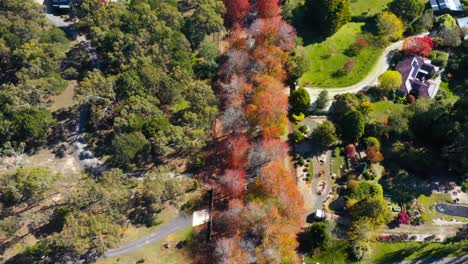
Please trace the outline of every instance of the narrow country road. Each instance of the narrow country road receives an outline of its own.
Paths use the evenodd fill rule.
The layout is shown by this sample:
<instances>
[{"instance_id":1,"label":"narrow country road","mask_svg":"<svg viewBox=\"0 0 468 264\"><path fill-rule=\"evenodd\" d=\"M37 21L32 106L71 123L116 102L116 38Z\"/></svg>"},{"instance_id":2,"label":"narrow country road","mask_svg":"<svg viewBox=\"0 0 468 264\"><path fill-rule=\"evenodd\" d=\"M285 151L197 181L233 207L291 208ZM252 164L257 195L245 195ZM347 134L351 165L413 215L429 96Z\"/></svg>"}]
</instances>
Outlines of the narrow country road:
<instances>
[{"instance_id":1,"label":"narrow country road","mask_svg":"<svg viewBox=\"0 0 468 264\"><path fill-rule=\"evenodd\" d=\"M104 257L113 257L125 254L136 250L157 242L159 242L169 235L192 225L192 216L179 216L179 217L168 223L162 225L156 230L147 236L124 245L122 245L118 248L107 251L104 255Z\"/></svg>"},{"instance_id":2,"label":"narrow country road","mask_svg":"<svg viewBox=\"0 0 468 264\"><path fill-rule=\"evenodd\" d=\"M319 93L323 90L328 90L329 98L333 98L335 95L347 93L356 93L362 90L365 90L372 86L377 84L378 77L388 69L390 65L391 55L394 51L402 49L404 40L400 40L400 41L393 43L385 49L372 70L367 76L367 77L358 83L347 87L336 88L332 87L304 87L309 93L311 97L311 101L314 102L318 97ZM429 34L426 32L418 35L420 37Z\"/></svg>"}]
</instances>

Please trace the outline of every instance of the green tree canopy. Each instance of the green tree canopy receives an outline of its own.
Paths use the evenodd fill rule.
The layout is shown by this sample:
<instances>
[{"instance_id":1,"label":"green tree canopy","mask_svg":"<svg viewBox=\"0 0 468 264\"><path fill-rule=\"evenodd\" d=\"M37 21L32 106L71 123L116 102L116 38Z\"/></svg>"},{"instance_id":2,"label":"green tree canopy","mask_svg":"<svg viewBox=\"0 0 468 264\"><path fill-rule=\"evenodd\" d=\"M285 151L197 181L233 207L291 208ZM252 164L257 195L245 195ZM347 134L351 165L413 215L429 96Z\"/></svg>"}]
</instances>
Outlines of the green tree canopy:
<instances>
[{"instance_id":1,"label":"green tree canopy","mask_svg":"<svg viewBox=\"0 0 468 264\"><path fill-rule=\"evenodd\" d=\"M290 103L293 109L293 112L297 114L302 113L306 113L311 103L311 99L309 94L307 90L303 88L300 88L293 91L290 96Z\"/></svg>"},{"instance_id":2,"label":"green tree canopy","mask_svg":"<svg viewBox=\"0 0 468 264\"><path fill-rule=\"evenodd\" d=\"M389 70L380 75L378 79L379 81L379 85L380 89L381 89L388 94L388 93L397 89L401 86L402 82L402 76L400 72L391 70Z\"/></svg>"},{"instance_id":3,"label":"green tree canopy","mask_svg":"<svg viewBox=\"0 0 468 264\"><path fill-rule=\"evenodd\" d=\"M333 34L341 28L344 24L348 23L351 19L350 0L306 0L307 13L309 14L309 25L313 28L319 29L323 32L329 35Z\"/></svg>"},{"instance_id":4,"label":"green tree canopy","mask_svg":"<svg viewBox=\"0 0 468 264\"><path fill-rule=\"evenodd\" d=\"M302 47L297 47L294 51L292 55L293 56L290 56L288 60L287 67L289 75L293 81L297 81L298 79L302 77L302 75L308 71L310 66L310 62L305 53L305 49Z\"/></svg>"},{"instance_id":5,"label":"green tree canopy","mask_svg":"<svg viewBox=\"0 0 468 264\"><path fill-rule=\"evenodd\" d=\"M41 199L50 188L55 180L60 177L60 174L55 174L51 172L46 168L31 168L29 169L18 169L14 174L8 175L9 174L3 175L0 179L2 187L0 187L2 195L1 194L0 200L7 205L12 205L20 201L36 200Z\"/></svg>"},{"instance_id":6,"label":"green tree canopy","mask_svg":"<svg viewBox=\"0 0 468 264\"><path fill-rule=\"evenodd\" d=\"M329 101L328 91L325 89L320 92L318 97L315 103L317 109L322 110L326 107Z\"/></svg>"},{"instance_id":7,"label":"green tree canopy","mask_svg":"<svg viewBox=\"0 0 468 264\"><path fill-rule=\"evenodd\" d=\"M404 26L402 21L394 14L390 12L382 12L377 18L377 27L379 31L379 35L385 39L389 41L395 41L401 39L403 35L404 30Z\"/></svg>"},{"instance_id":8,"label":"green tree canopy","mask_svg":"<svg viewBox=\"0 0 468 264\"><path fill-rule=\"evenodd\" d=\"M218 32L224 29L224 25L223 17L226 10L224 4L222 0L195 0L195 9L193 15L187 16L185 20L184 31L187 37L190 41L194 47L198 47L205 37L211 33Z\"/></svg>"},{"instance_id":9,"label":"green tree canopy","mask_svg":"<svg viewBox=\"0 0 468 264\"><path fill-rule=\"evenodd\" d=\"M326 249L330 244L330 243L332 236L330 229L327 223L323 222L315 222L307 228L308 234L311 241L312 250L313 249L317 248Z\"/></svg>"},{"instance_id":10,"label":"green tree canopy","mask_svg":"<svg viewBox=\"0 0 468 264\"><path fill-rule=\"evenodd\" d=\"M134 133L116 135L112 142L112 146L114 155L114 159L117 164L123 166L127 165L134 162L138 154L141 154L141 152L149 147L148 142L145 137L141 132L132 132Z\"/></svg>"},{"instance_id":11,"label":"green tree canopy","mask_svg":"<svg viewBox=\"0 0 468 264\"><path fill-rule=\"evenodd\" d=\"M389 5L389 9L391 12L400 16L403 21L407 26L413 22L420 17L423 13L425 6L425 5L424 1L416 0L393 0Z\"/></svg>"},{"instance_id":12,"label":"green tree canopy","mask_svg":"<svg viewBox=\"0 0 468 264\"><path fill-rule=\"evenodd\" d=\"M315 129L313 131L311 135L312 141L322 150L329 148L337 142L337 138L334 125L330 122L329 121L325 121L325 122L321 124Z\"/></svg>"},{"instance_id":13,"label":"green tree canopy","mask_svg":"<svg viewBox=\"0 0 468 264\"><path fill-rule=\"evenodd\" d=\"M364 117L360 111L354 110L356 111L351 111L344 115L340 122L340 129L343 140L349 143L353 143L358 141L364 133L365 121Z\"/></svg>"}]
</instances>

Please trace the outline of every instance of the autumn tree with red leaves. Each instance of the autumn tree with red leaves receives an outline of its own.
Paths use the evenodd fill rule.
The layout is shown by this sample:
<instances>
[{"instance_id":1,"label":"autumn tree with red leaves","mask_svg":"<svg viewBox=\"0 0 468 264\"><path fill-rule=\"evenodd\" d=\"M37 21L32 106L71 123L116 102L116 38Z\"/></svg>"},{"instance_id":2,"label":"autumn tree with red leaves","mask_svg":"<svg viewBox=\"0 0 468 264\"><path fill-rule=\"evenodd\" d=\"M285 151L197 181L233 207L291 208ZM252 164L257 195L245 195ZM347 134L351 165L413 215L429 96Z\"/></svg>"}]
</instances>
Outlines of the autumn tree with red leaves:
<instances>
[{"instance_id":1,"label":"autumn tree with red leaves","mask_svg":"<svg viewBox=\"0 0 468 264\"><path fill-rule=\"evenodd\" d=\"M279 17L280 9L278 0L256 0L252 11L248 0L224 0L228 11L227 19L232 26L227 38L230 48L224 56L225 60L219 72L218 91L223 110L218 119L223 129L219 150L223 157L218 160L222 170L217 178L217 193L229 194L228 210L216 212L213 227L217 235L213 252L216 262L237 263L300 263L295 251L297 246L296 236L302 224L303 204L302 198L297 188L295 172L288 156L289 145L280 139L285 133L289 124L288 117L288 100L283 82L288 78L285 68L289 53L295 47L295 29ZM253 20L246 19L250 12Z\"/></svg>"},{"instance_id":2,"label":"autumn tree with red leaves","mask_svg":"<svg viewBox=\"0 0 468 264\"><path fill-rule=\"evenodd\" d=\"M244 135L236 135L229 137L226 141L225 149L227 150L227 154L228 158L226 164L231 168L240 168L244 167L248 165L248 153L250 145L248 138Z\"/></svg>"},{"instance_id":3,"label":"autumn tree with red leaves","mask_svg":"<svg viewBox=\"0 0 468 264\"><path fill-rule=\"evenodd\" d=\"M229 169L227 170L226 170L223 176L221 176L220 182L226 189L229 193L235 196L238 196L244 191L246 182L246 174L245 170L241 169L235 169L237 170Z\"/></svg>"},{"instance_id":4,"label":"autumn tree with red leaves","mask_svg":"<svg viewBox=\"0 0 468 264\"><path fill-rule=\"evenodd\" d=\"M257 4L258 16L261 18L268 18L275 17L279 16L281 10L279 4L278 0L257 0L256 3Z\"/></svg>"},{"instance_id":5,"label":"autumn tree with red leaves","mask_svg":"<svg viewBox=\"0 0 468 264\"><path fill-rule=\"evenodd\" d=\"M406 53L423 56L425 57L429 56L430 52L434 46L434 42L433 41L430 37L426 36L424 37L411 37L404 40L403 46L402 50Z\"/></svg>"},{"instance_id":6,"label":"autumn tree with red leaves","mask_svg":"<svg viewBox=\"0 0 468 264\"><path fill-rule=\"evenodd\" d=\"M224 0L224 3L227 9L226 16L226 20L233 25L237 23L241 24L244 21L248 14L250 9L250 5L249 0Z\"/></svg>"}]
</instances>

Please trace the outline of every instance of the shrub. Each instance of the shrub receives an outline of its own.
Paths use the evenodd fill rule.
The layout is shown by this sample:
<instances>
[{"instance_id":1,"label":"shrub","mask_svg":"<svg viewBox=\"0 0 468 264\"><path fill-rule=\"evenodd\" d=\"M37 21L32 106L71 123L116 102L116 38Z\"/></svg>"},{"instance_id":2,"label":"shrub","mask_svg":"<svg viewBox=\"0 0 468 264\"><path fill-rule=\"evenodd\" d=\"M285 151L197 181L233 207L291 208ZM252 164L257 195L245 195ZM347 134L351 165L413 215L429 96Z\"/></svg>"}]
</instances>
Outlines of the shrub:
<instances>
[{"instance_id":1,"label":"shrub","mask_svg":"<svg viewBox=\"0 0 468 264\"><path fill-rule=\"evenodd\" d=\"M356 261L359 261L363 259L368 250L368 246L366 243L362 242L352 241L350 247L350 254L352 259Z\"/></svg>"},{"instance_id":2,"label":"shrub","mask_svg":"<svg viewBox=\"0 0 468 264\"><path fill-rule=\"evenodd\" d=\"M407 103L409 104L413 104L416 100L415 96L410 94L408 94L406 98ZM438 91L442 91L444 90L440 90Z\"/></svg>"},{"instance_id":3,"label":"shrub","mask_svg":"<svg viewBox=\"0 0 468 264\"><path fill-rule=\"evenodd\" d=\"M316 109L321 110L323 110L326 106L329 100L328 93L328 91L326 90L322 90L319 94L319 95L316 101Z\"/></svg>"},{"instance_id":4,"label":"shrub","mask_svg":"<svg viewBox=\"0 0 468 264\"><path fill-rule=\"evenodd\" d=\"M304 135L303 133L299 131L295 131L291 136L291 138L295 143L299 143L303 141L304 139Z\"/></svg>"},{"instance_id":5,"label":"shrub","mask_svg":"<svg viewBox=\"0 0 468 264\"><path fill-rule=\"evenodd\" d=\"M336 147L333 152L333 156L335 157L339 157L342 151L339 147Z\"/></svg>"},{"instance_id":6,"label":"shrub","mask_svg":"<svg viewBox=\"0 0 468 264\"><path fill-rule=\"evenodd\" d=\"M307 133L307 132L309 129L307 125L303 125L299 127L298 130L303 133Z\"/></svg>"},{"instance_id":7,"label":"shrub","mask_svg":"<svg viewBox=\"0 0 468 264\"><path fill-rule=\"evenodd\" d=\"M302 122L300 121L304 120L305 116L302 112L297 115L293 113L292 115L293 121L297 123L298 122Z\"/></svg>"},{"instance_id":8,"label":"shrub","mask_svg":"<svg viewBox=\"0 0 468 264\"><path fill-rule=\"evenodd\" d=\"M346 75L350 73L354 67L355 66L355 62L351 59L347 61L344 65L342 71L344 75Z\"/></svg>"},{"instance_id":9,"label":"shrub","mask_svg":"<svg viewBox=\"0 0 468 264\"><path fill-rule=\"evenodd\" d=\"M301 166L305 165L305 161L303 157L302 156L298 154L297 156L296 154L296 158L295 156L297 166Z\"/></svg>"},{"instance_id":10,"label":"shrub","mask_svg":"<svg viewBox=\"0 0 468 264\"><path fill-rule=\"evenodd\" d=\"M311 100L310 95L307 90L303 88L300 88L293 91L290 96L290 103L293 109L294 114L295 113L304 113L307 111L311 104Z\"/></svg>"},{"instance_id":11,"label":"shrub","mask_svg":"<svg viewBox=\"0 0 468 264\"><path fill-rule=\"evenodd\" d=\"M399 224L404 224L406 225L410 223L410 218L408 214L406 212L402 211L397 215L399 216L397 216Z\"/></svg>"},{"instance_id":12,"label":"shrub","mask_svg":"<svg viewBox=\"0 0 468 264\"><path fill-rule=\"evenodd\" d=\"M370 170L367 170L363 175L364 179L368 180L372 180L376 179L377 175Z\"/></svg>"},{"instance_id":13,"label":"shrub","mask_svg":"<svg viewBox=\"0 0 468 264\"><path fill-rule=\"evenodd\" d=\"M381 144L379 140L377 138L373 137L368 137L364 139L365 146L367 147L374 146L378 148L380 148Z\"/></svg>"},{"instance_id":14,"label":"shrub","mask_svg":"<svg viewBox=\"0 0 468 264\"><path fill-rule=\"evenodd\" d=\"M350 45L348 49L345 50L345 55L349 56L350 57L354 57L358 55L359 55L359 54L361 50L361 48L354 43L355 44Z\"/></svg>"},{"instance_id":15,"label":"shrub","mask_svg":"<svg viewBox=\"0 0 468 264\"><path fill-rule=\"evenodd\" d=\"M436 65L437 66L446 67L448 62L449 56L449 54L445 52L436 50L432 51L431 50L429 58L432 60L432 64Z\"/></svg>"},{"instance_id":16,"label":"shrub","mask_svg":"<svg viewBox=\"0 0 468 264\"><path fill-rule=\"evenodd\" d=\"M468 192L468 179L465 179L463 182L461 188L462 186L462 191L464 192Z\"/></svg>"}]
</instances>

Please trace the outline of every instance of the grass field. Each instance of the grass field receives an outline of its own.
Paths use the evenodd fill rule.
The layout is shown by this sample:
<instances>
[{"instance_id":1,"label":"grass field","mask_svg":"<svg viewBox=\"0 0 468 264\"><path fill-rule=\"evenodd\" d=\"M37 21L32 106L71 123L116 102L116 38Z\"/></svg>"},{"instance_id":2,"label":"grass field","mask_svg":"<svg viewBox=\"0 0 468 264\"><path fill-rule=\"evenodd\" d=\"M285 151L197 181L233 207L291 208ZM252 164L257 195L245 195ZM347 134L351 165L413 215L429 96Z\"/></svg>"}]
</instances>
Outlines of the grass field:
<instances>
[{"instance_id":1,"label":"grass field","mask_svg":"<svg viewBox=\"0 0 468 264\"><path fill-rule=\"evenodd\" d=\"M352 16L372 16L381 12L392 0L371 0L373 1L365 0L351 0L351 10Z\"/></svg>"},{"instance_id":2,"label":"grass field","mask_svg":"<svg viewBox=\"0 0 468 264\"><path fill-rule=\"evenodd\" d=\"M166 249L163 247L164 241L156 243L143 248L121 256L103 259L97 261L96 264L115 264L120 263L124 264L131 263L140 263L137 261L145 261L143 263L154 264L158 263L171 264L181 264L190 263L190 258L186 252L182 249L178 249L173 246L172 248ZM173 234L169 239L175 243L171 244L176 244L181 241L189 237L192 231L192 227L188 227Z\"/></svg>"},{"instance_id":3,"label":"grass field","mask_svg":"<svg viewBox=\"0 0 468 264\"><path fill-rule=\"evenodd\" d=\"M336 33L322 42L309 45L305 47L305 52L310 62L310 70L303 75L298 84L304 86L333 87L344 87L355 84L365 78L373 68L377 60L382 53L382 49L371 46L363 49L360 54L352 58L344 54L347 49L355 42L357 38L365 36L362 30L364 23L349 23L344 26ZM346 62L351 59L354 61L354 66L350 72L344 76L336 76L336 73L342 69Z\"/></svg>"},{"instance_id":4,"label":"grass field","mask_svg":"<svg viewBox=\"0 0 468 264\"><path fill-rule=\"evenodd\" d=\"M360 264L394 263L399 263L406 260L421 260L423 259L428 260L420 263L432 263L431 260L434 260L447 257L462 256L468 255L468 241L464 241L455 243L432 243L410 242L376 242L370 243L370 250L367 257L363 261L357 262L351 262L348 258L348 247L346 241L335 241L330 249L321 252L312 256L306 257L306 263L337 264L359 263Z\"/></svg>"},{"instance_id":5,"label":"grass field","mask_svg":"<svg viewBox=\"0 0 468 264\"><path fill-rule=\"evenodd\" d=\"M396 104L391 101L381 101L372 104L372 110L369 115L369 117L377 122L381 123L388 119L388 115L389 116L391 112L400 111L402 111L405 107L405 105L401 104Z\"/></svg>"},{"instance_id":6,"label":"grass field","mask_svg":"<svg viewBox=\"0 0 468 264\"><path fill-rule=\"evenodd\" d=\"M412 260L427 259L427 263L433 263L429 260L457 256L463 256L468 255L468 241L453 243L431 243L409 242L396 242L390 243L376 242L371 244L371 252L367 260L360 262L363 263L398 263L404 260Z\"/></svg>"}]
</instances>

